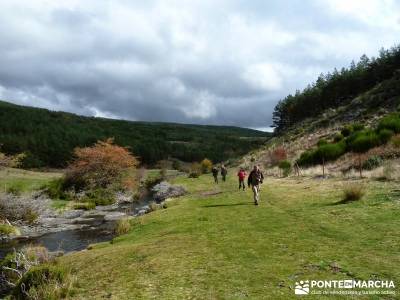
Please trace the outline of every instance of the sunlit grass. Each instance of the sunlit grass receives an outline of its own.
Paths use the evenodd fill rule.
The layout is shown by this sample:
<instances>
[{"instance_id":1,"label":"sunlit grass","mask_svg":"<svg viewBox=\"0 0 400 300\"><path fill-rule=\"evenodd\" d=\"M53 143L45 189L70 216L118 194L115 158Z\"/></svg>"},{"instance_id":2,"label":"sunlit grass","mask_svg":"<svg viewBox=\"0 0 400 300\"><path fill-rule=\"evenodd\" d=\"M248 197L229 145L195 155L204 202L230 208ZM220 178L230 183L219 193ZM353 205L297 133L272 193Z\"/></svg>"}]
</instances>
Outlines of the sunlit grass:
<instances>
[{"instance_id":1,"label":"sunlit grass","mask_svg":"<svg viewBox=\"0 0 400 300\"><path fill-rule=\"evenodd\" d=\"M130 232L117 238L112 242L95 245L92 250L62 257L60 263L74 266L80 285L75 299L95 299L106 297L113 299L245 299L291 299L294 295L293 289L295 281L301 279L340 279L357 278L362 279L379 278L400 281L400 270L394 266L400 265L398 250L400 240L399 197L395 195L396 183L362 180L366 187L366 193L362 200L346 204L336 204L343 196L343 188L347 183L337 179L319 180L305 178L267 179L262 187L261 204L257 207L253 205L251 191L239 192L235 177L231 174L226 182L215 186L211 175L205 175L196 180L178 176L174 181L185 186L191 194L171 202L166 209L153 212L132 221Z\"/></svg>"}]
</instances>

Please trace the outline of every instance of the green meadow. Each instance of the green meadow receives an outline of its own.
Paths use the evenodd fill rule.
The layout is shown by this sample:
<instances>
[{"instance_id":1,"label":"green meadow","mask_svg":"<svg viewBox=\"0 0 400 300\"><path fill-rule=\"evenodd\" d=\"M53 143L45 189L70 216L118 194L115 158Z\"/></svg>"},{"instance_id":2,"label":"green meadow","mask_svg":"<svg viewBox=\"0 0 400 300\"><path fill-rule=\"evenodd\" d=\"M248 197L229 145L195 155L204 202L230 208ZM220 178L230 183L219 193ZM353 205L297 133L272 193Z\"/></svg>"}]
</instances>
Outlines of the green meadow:
<instances>
[{"instance_id":1,"label":"green meadow","mask_svg":"<svg viewBox=\"0 0 400 300\"><path fill-rule=\"evenodd\" d=\"M267 179L262 186L261 204L257 207L253 205L251 190L238 191L235 176L230 176L227 182L214 186L211 175L204 175L197 179L178 177L173 182L184 186L190 191L186 196L168 202L168 207L132 220L132 230L127 234L116 238L111 242L93 245L90 249L65 256L59 259L60 265L71 267L77 281L73 298L78 299L295 299L294 287L296 280L322 280L347 279L367 280L371 279L394 280L399 294L400 274L400 257L399 253L400 235L400 220L399 216L400 196L397 183L361 180L345 181L337 179L313 179L309 178ZM343 188L350 183L362 184L366 192L362 200L344 204L339 204L343 196ZM393 299L397 296L358 296L357 299ZM329 299L349 299L349 296L329 296ZM312 299L318 299L323 296L312 296Z\"/></svg>"}]
</instances>

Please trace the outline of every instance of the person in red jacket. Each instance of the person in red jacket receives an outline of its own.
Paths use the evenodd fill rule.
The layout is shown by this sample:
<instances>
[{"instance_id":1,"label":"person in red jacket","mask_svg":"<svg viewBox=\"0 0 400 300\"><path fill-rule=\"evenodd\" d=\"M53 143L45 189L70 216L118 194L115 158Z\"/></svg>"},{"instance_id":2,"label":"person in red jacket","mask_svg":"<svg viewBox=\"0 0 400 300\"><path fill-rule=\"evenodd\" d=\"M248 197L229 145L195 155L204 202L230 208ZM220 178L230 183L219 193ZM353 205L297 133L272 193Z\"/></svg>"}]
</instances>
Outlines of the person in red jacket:
<instances>
[{"instance_id":1,"label":"person in red jacket","mask_svg":"<svg viewBox=\"0 0 400 300\"><path fill-rule=\"evenodd\" d=\"M239 191L242 187L244 192L245 189L245 181L244 181L246 177L247 174L246 173L244 169L242 168L241 168L238 173L237 175L239 180Z\"/></svg>"}]
</instances>

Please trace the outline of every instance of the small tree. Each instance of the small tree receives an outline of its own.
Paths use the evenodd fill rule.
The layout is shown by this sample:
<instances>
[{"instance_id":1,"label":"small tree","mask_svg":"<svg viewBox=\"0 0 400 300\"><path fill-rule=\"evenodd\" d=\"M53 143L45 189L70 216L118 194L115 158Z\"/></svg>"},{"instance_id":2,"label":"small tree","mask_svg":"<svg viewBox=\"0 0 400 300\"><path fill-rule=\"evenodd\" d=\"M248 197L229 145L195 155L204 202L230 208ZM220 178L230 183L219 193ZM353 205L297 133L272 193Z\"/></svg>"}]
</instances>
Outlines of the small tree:
<instances>
[{"instance_id":1,"label":"small tree","mask_svg":"<svg viewBox=\"0 0 400 300\"><path fill-rule=\"evenodd\" d=\"M206 158L202 160L200 164L201 164L201 170L203 174L209 173L211 171L213 163L212 162L212 161Z\"/></svg>"},{"instance_id":2,"label":"small tree","mask_svg":"<svg viewBox=\"0 0 400 300\"><path fill-rule=\"evenodd\" d=\"M118 146L113 143L113 139L108 139L105 141L98 141L93 147L77 148L74 151L75 158L68 168L66 177L68 182L75 187L104 188L111 184L120 180L125 171L138 165L138 161L137 158L131 155L127 148Z\"/></svg>"},{"instance_id":3,"label":"small tree","mask_svg":"<svg viewBox=\"0 0 400 300\"><path fill-rule=\"evenodd\" d=\"M283 160L281 161L280 161L278 166L282 171L283 176L286 177L288 176L292 168L292 167L291 163L287 160Z\"/></svg>"},{"instance_id":4,"label":"small tree","mask_svg":"<svg viewBox=\"0 0 400 300\"><path fill-rule=\"evenodd\" d=\"M325 178L325 163L328 161L335 160L345 152L345 144L343 143L337 143L335 144L324 144L318 148L314 154L319 161L322 165L323 169L323 175Z\"/></svg>"},{"instance_id":5,"label":"small tree","mask_svg":"<svg viewBox=\"0 0 400 300\"><path fill-rule=\"evenodd\" d=\"M375 133L369 132L365 133L360 134L352 140L350 146L352 151L359 154L358 155L359 165L359 169L360 177L362 177L362 165L363 163L362 154L366 152L370 149L378 145L379 143L379 139L378 137Z\"/></svg>"}]
</instances>

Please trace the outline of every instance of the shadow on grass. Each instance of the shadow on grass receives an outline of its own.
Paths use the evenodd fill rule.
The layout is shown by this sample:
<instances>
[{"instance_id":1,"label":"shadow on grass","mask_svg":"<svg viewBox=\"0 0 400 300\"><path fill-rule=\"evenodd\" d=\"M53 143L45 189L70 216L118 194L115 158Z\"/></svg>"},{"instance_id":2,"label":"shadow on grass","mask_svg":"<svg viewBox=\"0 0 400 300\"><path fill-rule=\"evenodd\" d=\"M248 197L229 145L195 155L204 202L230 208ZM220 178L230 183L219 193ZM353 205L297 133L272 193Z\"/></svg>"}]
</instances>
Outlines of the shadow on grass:
<instances>
[{"instance_id":1,"label":"shadow on grass","mask_svg":"<svg viewBox=\"0 0 400 300\"><path fill-rule=\"evenodd\" d=\"M254 207L254 204L250 202L245 202L247 203L242 203L226 204L217 204L209 205L201 206L206 208L219 207L223 207L238 206L249 205L253 205Z\"/></svg>"},{"instance_id":2,"label":"shadow on grass","mask_svg":"<svg viewBox=\"0 0 400 300\"><path fill-rule=\"evenodd\" d=\"M332 203L327 204L326 206L333 206L347 204L353 203L358 201L360 200L354 200L342 199L342 200Z\"/></svg>"}]
</instances>

